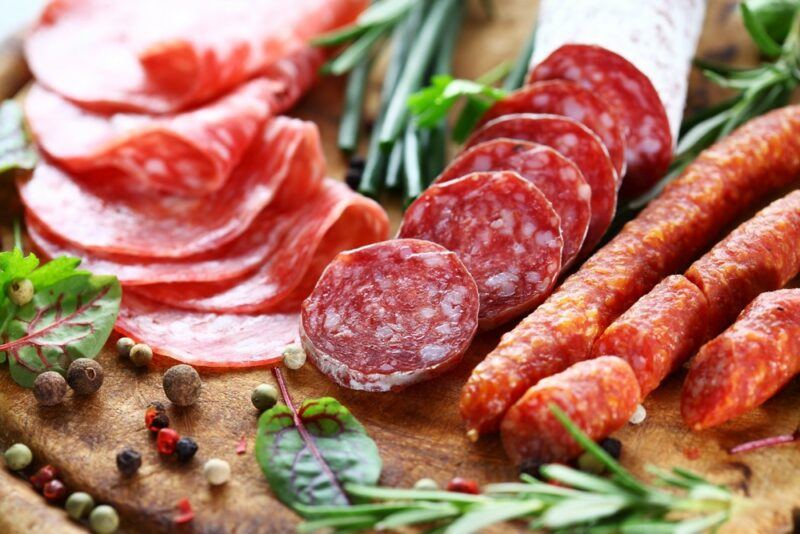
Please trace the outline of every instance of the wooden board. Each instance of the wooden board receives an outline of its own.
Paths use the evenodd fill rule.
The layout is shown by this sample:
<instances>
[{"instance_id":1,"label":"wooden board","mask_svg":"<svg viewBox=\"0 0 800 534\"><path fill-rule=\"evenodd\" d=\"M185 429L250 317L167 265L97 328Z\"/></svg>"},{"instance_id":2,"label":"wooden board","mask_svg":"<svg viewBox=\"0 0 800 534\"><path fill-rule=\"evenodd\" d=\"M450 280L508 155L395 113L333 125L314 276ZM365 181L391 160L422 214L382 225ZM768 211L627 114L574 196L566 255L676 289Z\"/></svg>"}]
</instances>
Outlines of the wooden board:
<instances>
[{"instance_id":1,"label":"wooden board","mask_svg":"<svg viewBox=\"0 0 800 534\"><path fill-rule=\"evenodd\" d=\"M257 415L248 398L253 387L272 378L266 369L218 374L203 373L204 390L197 406L169 412L176 430L194 437L201 447L196 459L186 467L160 458L143 423L144 408L151 400L165 400L160 385L163 368L141 371L122 361L107 347L99 357L106 371L106 384L96 396L84 400L70 395L63 405L53 408L38 407L29 391L17 387L4 370L0 370L0 449L16 441L28 442L37 458L60 467L70 488L91 492L98 501L112 503L122 514L124 532L172 532L176 502L188 495L197 513L194 523L179 530L189 532L291 532L298 519L272 496L252 454ZM702 472L718 482L730 484L748 498L724 533L791 532L791 510L800 504L800 449L793 445L735 457L724 451L740 441L795 430L800 389L795 383L758 410L716 430L693 435L682 425L678 412L680 377L674 378L646 401L649 416L643 425L626 427L616 435L624 442L623 463L644 477L646 465L682 466ZM397 394L372 394L349 391L333 385L310 365L286 375L295 400L332 395L348 406L377 442L385 462L382 484L410 486L417 478L431 477L443 483L455 475L473 477L483 483L513 479L517 474L505 459L497 438L488 438L473 446L466 440L457 410L458 394L472 367L497 343L498 334L488 334L476 341L464 363L448 375ZM535 3L528 0L497 0L497 17L490 23L482 22L477 9L460 43L456 69L459 75L473 77L513 55L533 25ZM64 514L48 506L5 471L0 469L0 532L25 532L34 521L41 532L70 532ZM754 58L731 0L711 0L701 51L705 57L751 64ZM341 177L344 163L335 148L336 124L341 102L342 82L328 80L315 89L297 111L297 115L317 121L322 130L332 175ZM200 467L210 457L225 458L233 467L233 480L227 486L211 489L203 480ZM145 464L137 477L129 480L119 477L114 464L115 452L128 445L142 452ZM9 183L0 186L0 224L7 226L21 213ZM721 93L694 77L690 107L702 106L719 99ZM237 455L234 450L242 435L247 438L247 455ZM7 495L14 495L18 506L4 506ZM394 222L400 213L392 207Z\"/></svg>"}]
</instances>

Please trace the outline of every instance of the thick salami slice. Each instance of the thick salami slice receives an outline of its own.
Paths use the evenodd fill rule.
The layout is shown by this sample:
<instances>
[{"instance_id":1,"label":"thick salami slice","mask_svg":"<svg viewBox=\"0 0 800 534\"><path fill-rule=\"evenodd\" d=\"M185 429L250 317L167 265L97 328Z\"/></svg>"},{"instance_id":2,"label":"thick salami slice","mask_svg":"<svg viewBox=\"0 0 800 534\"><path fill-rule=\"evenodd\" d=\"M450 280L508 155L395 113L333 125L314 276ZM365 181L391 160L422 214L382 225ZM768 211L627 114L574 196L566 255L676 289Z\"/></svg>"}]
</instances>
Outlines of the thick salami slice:
<instances>
[{"instance_id":1,"label":"thick salami slice","mask_svg":"<svg viewBox=\"0 0 800 534\"><path fill-rule=\"evenodd\" d=\"M611 111L608 105L590 91L577 83L566 80L553 80L535 83L512 93L497 103L484 114L481 120L481 124L508 114L531 113L562 115L582 123L599 136L607 150L617 173L618 189L625 171L625 131L618 123L616 117Z\"/></svg>"},{"instance_id":2,"label":"thick salami slice","mask_svg":"<svg viewBox=\"0 0 800 534\"><path fill-rule=\"evenodd\" d=\"M752 120L703 153L695 161L608 244L587 261L578 272L568 278L547 301L502 338L497 348L478 365L462 391L461 413L471 437L477 437L479 433L496 431L504 412L532 386L543 378L561 371L573 363L590 357L595 341L611 323L666 276L682 269L715 240L717 235L737 218L750 211L756 202L796 182L800 167L800 107L790 106Z\"/></svg>"},{"instance_id":3,"label":"thick salami slice","mask_svg":"<svg viewBox=\"0 0 800 534\"><path fill-rule=\"evenodd\" d=\"M615 355L625 359L633 370L640 386L642 398L658 387L665 377L688 360L707 339L708 325L708 302L704 294L692 282L680 275L673 275L666 278L614 322L596 342L593 352L596 356Z\"/></svg>"},{"instance_id":4,"label":"thick salami slice","mask_svg":"<svg viewBox=\"0 0 800 534\"><path fill-rule=\"evenodd\" d=\"M733 325L718 337L704 346L693 361L684 384L681 401L681 413L686 424L695 431L722 424L760 405L770 398L800 372L800 289L789 289L763 294L755 299L742 313Z\"/></svg>"},{"instance_id":5,"label":"thick salami slice","mask_svg":"<svg viewBox=\"0 0 800 534\"><path fill-rule=\"evenodd\" d=\"M444 183L474 172L499 171L515 171L539 188L552 205L560 219L564 248L562 256L562 272L568 268L577 256L584 242L591 217L591 190L576 165L551 148L524 141L509 139L495 139L471 147L454 159L437 179L435 183Z\"/></svg>"},{"instance_id":6,"label":"thick salami slice","mask_svg":"<svg viewBox=\"0 0 800 534\"><path fill-rule=\"evenodd\" d=\"M326 268L313 292L302 304L301 337L309 357L319 369L336 383L348 388L369 391L395 390L436 376L458 363L471 342L477 328L479 303L478 289L469 273L455 254L434 243L410 239L396 239L342 253Z\"/></svg>"},{"instance_id":7,"label":"thick salami slice","mask_svg":"<svg viewBox=\"0 0 800 534\"><path fill-rule=\"evenodd\" d=\"M595 441L606 437L626 424L636 409L640 396L639 387L632 369L624 360L613 356L605 356L596 359L577 363L564 371L543 380L529 390L508 412L502 421L501 434L503 445L510 458L516 465L527 459L543 463L568 461L581 453L583 449L571 436L551 412L550 405L555 405L565 412L576 425Z\"/></svg>"},{"instance_id":8,"label":"thick salami slice","mask_svg":"<svg viewBox=\"0 0 800 534\"><path fill-rule=\"evenodd\" d=\"M591 189L591 221L582 251L587 254L598 244L611 223L615 214L617 201L616 174L607 152L600 139L586 127L574 120L563 116L536 114L514 114L492 120L475 132L467 142L466 146L471 147L486 141L499 138L507 138L518 139L550 146L577 165Z\"/></svg>"},{"instance_id":9,"label":"thick salami slice","mask_svg":"<svg viewBox=\"0 0 800 534\"><path fill-rule=\"evenodd\" d=\"M712 336L719 333L732 323L740 311L760 293L780 289L800 272L800 191L795 191L765 208L735 230L690 267L685 276L701 289L709 300L709 331Z\"/></svg>"},{"instance_id":10,"label":"thick salami slice","mask_svg":"<svg viewBox=\"0 0 800 534\"><path fill-rule=\"evenodd\" d=\"M104 171L82 178L70 176L47 162L39 163L31 178L19 181L20 195L29 212L46 230L60 239L90 252L173 258L206 252L230 242L244 232L267 204L297 204L316 192L323 178L324 161L317 127L311 123L287 118L277 118L268 122L258 140L254 142L224 188L209 196L197 198L178 198L132 184L122 176Z\"/></svg>"},{"instance_id":11,"label":"thick salami slice","mask_svg":"<svg viewBox=\"0 0 800 534\"><path fill-rule=\"evenodd\" d=\"M538 188L513 171L474 173L458 179L430 187L407 209L398 233L400 237L423 239L438 243L457 254L477 282L480 294L480 322L482 328L491 328L509 320L534 307L544 300L552 290L560 270L563 247L559 218L550 203Z\"/></svg>"},{"instance_id":12,"label":"thick salami slice","mask_svg":"<svg viewBox=\"0 0 800 534\"><path fill-rule=\"evenodd\" d=\"M38 81L50 89L83 106L100 111L141 111L153 113L175 112L218 96L242 82L263 73L280 61L306 48L310 38L353 21L366 5L366 0L294 0L289 10L283 0L234 0L223 2L212 0L140 0L132 3L113 0L52 0L26 39L26 58Z\"/></svg>"}]
</instances>

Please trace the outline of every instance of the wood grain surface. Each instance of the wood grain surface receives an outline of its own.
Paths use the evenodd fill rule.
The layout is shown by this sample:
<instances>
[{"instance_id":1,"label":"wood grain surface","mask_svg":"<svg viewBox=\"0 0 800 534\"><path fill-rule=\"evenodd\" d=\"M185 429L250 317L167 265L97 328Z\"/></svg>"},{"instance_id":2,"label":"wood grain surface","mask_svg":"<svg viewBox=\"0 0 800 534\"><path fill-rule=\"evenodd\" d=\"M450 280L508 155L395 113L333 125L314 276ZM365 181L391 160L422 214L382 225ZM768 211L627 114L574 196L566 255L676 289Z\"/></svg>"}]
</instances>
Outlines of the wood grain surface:
<instances>
[{"instance_id":1,"label":"wood grain surface","mask_svg":"<svg viewBox=\"0 0 800 534\"><path fill-rule=\"evenodd\" d=\"M273 381L267 369L225 373L203 373L204 386L200 400L194 407L168 409L175 429L196 439L201 450L189 466L160 458L143 422L144 408L152 400L165 400L160 383L166 362L144 372L117 358L110 344L99 357L107 376L102 390L91 398L68 397L62 406L39 408L30 392L14 385L5 370L0 370L0 450L18 440L30 445L38 461L57 465L71 489L89 491L97 501L112 504L121 512L124 532L276 532L292 532L298 519L274 498L252 455L257 415L248 398L254 385ZM642 425L626 427L616 435L624 442L622 462L639 475L646 476L645 465L682 466L704 473L715 481L732 485L745 499L723 531L731 533L791 532L791 511L800 505L800 449L794 445L731 457L725 450L744 440L795 431L800 388L795 382L761 408L716 430L692 434L682 424L678 411L681 376L676 376L645 402L649 416ZM431 477L443 484L454 475L473 477L483 483L513 479L517 474L505 459L497 438L485 438L475 446L466 440L457 410L458 394L472 367L497 343L499 332L479 337L462 366L440 378L398 393L374 394L355 392L336 387L311 366L285 373L296 403L305 398L333 395L349 407L376 440L384 460L383 485L410 485L420 477ZM460 43L455 70L462 76L474 77L514 54L535 21L535 0L497 0L496 18L486 23L476 8ZM75 527L60 510L48 506L22 482L0 468L0 532L73 532ZM701 50L704 57L749 64L755 60L753 49L747 43L733 1L711 0ZM341 81L328 80L316 87L295 114L316 121L322 129L331 175L342 176L344 164L334 145L342 91ZM223 458L232 464L233 480L225 486L211 489L202 478L201 464L210 457ZM131 479L120 478L114 462L116 452L127 445L143 453L144 464L139 474ZM0 184L0 221L7 239L9 223L21 214L11 183ZM720 98L720 92L694 77L689 107L703 106ZM191 524L176 528L173 521L179 499L189 497L197 516ZM247 454L236 455L236 445L243 436L247 439ZM371 92L370 105L374 108L376 91ZM395 223L400 211L390 208Z\"/></svg>"}]
</instances>

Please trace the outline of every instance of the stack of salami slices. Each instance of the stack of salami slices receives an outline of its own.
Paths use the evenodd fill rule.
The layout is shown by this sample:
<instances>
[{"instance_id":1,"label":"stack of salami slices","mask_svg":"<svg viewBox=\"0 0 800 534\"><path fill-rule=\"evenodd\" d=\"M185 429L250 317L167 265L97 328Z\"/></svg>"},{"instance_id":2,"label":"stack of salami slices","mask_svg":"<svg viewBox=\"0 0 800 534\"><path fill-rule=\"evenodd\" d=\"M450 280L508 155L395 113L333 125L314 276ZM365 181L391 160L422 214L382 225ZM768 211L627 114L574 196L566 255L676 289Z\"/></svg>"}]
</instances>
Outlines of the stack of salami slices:
<instances>
[{"instance_id":1,"label":"stack of salami slices","mask_svg":"<svg viewBox=\"0 0 800 534\"><path fill-rule=\"evenodd\" d=\"M49 4L26 41L27 59L37 80L24 102L28 124L44 157L31 176L18 182L30 237L37 248L48 257L66 254L83 258L86 269L117 275L126 289L116 329L152 346L156 352L194 365L232 367L273 363L284 346L297 338L299 303L310 291L325 265L340 251L385 238L389 230L386 214L378 205L326 176L318 129L312 123L280 116L310 88L325 57L307 44L311 37L352 22L365 7L364 0L299 0L288 5L282 1L148 0L122 3L114 0L54 0Z\"/></svg>"}]
</instances>

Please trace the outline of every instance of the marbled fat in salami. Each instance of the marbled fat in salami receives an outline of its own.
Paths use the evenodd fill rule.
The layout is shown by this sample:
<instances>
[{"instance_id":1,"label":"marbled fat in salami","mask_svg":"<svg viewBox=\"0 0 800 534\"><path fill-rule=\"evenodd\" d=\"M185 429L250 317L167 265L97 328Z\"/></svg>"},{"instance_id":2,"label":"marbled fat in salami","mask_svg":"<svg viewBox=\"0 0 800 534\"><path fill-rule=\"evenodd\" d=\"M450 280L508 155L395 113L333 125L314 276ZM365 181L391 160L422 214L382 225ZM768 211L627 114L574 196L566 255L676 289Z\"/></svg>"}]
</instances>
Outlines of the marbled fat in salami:
<instances>
[{"instance_id":1,"label":"marbled fat in salami","mask_svg":"<svg viewBox=\"0 0 800 534\"><path fill-rule=\"evenodd\" d=\"M474 173L455 180L434 185L426 190L406 211L398 233L400 237L423 239L437 243L456 253L476 280L480 294L480 320L482 328L491 328L509 320L536 306L549 295L560 271L563 244L558 216L542 192L515 172Z\"/></svg>"},{"instance_id":2,"label":"marbled fat in salami","mask_svg":"<svg viewBox=\"0 0 800 534\"><path fill-rule=\"evenodd\" d=\"M499 138L513 138L538 143L551 147L576 164L591 188L591 205L592 217L582 252L588 254L599 242L611 223L616 212L617 198L617 176L607 151L599 137L577 121L563 116L540 114L514 114L497 118L487 123L474 133L467 142L466 146L471 147L486 141Z\"/></svg>"},{"instance_id":3,"label":"marbled fat in salami","mask_svg":"<svg viewBox=\"0 0 800 534\"><path fill-rule=\"evenodd\" d=\"M428 379L445 371L461 360L477 329L479 302L477 285L455 254L434 243L410 239L396 239L341 253L325 270L313 292L302 304L301 339L310 359L328 377L344 387L369 391L395 390Z\"/></svg>"},{"instance_id":4,"label":"marbled fat in salami","mask_svg":"<svg viewBox=\"0 0 800 534\"><path fill-rule=\"evenodd\" d=\"M539 188L552 205L560 219L564 248L562 256L562 272L568 268L576 258L585 240L591 216L591 189L575 164L551 148L533 143L510 139L495 139L474 146L466 150L453 160L436 180L435 183L444 183L474 172L501 171L507 170L516 172Z\"/></svg>"}]
</instances>

